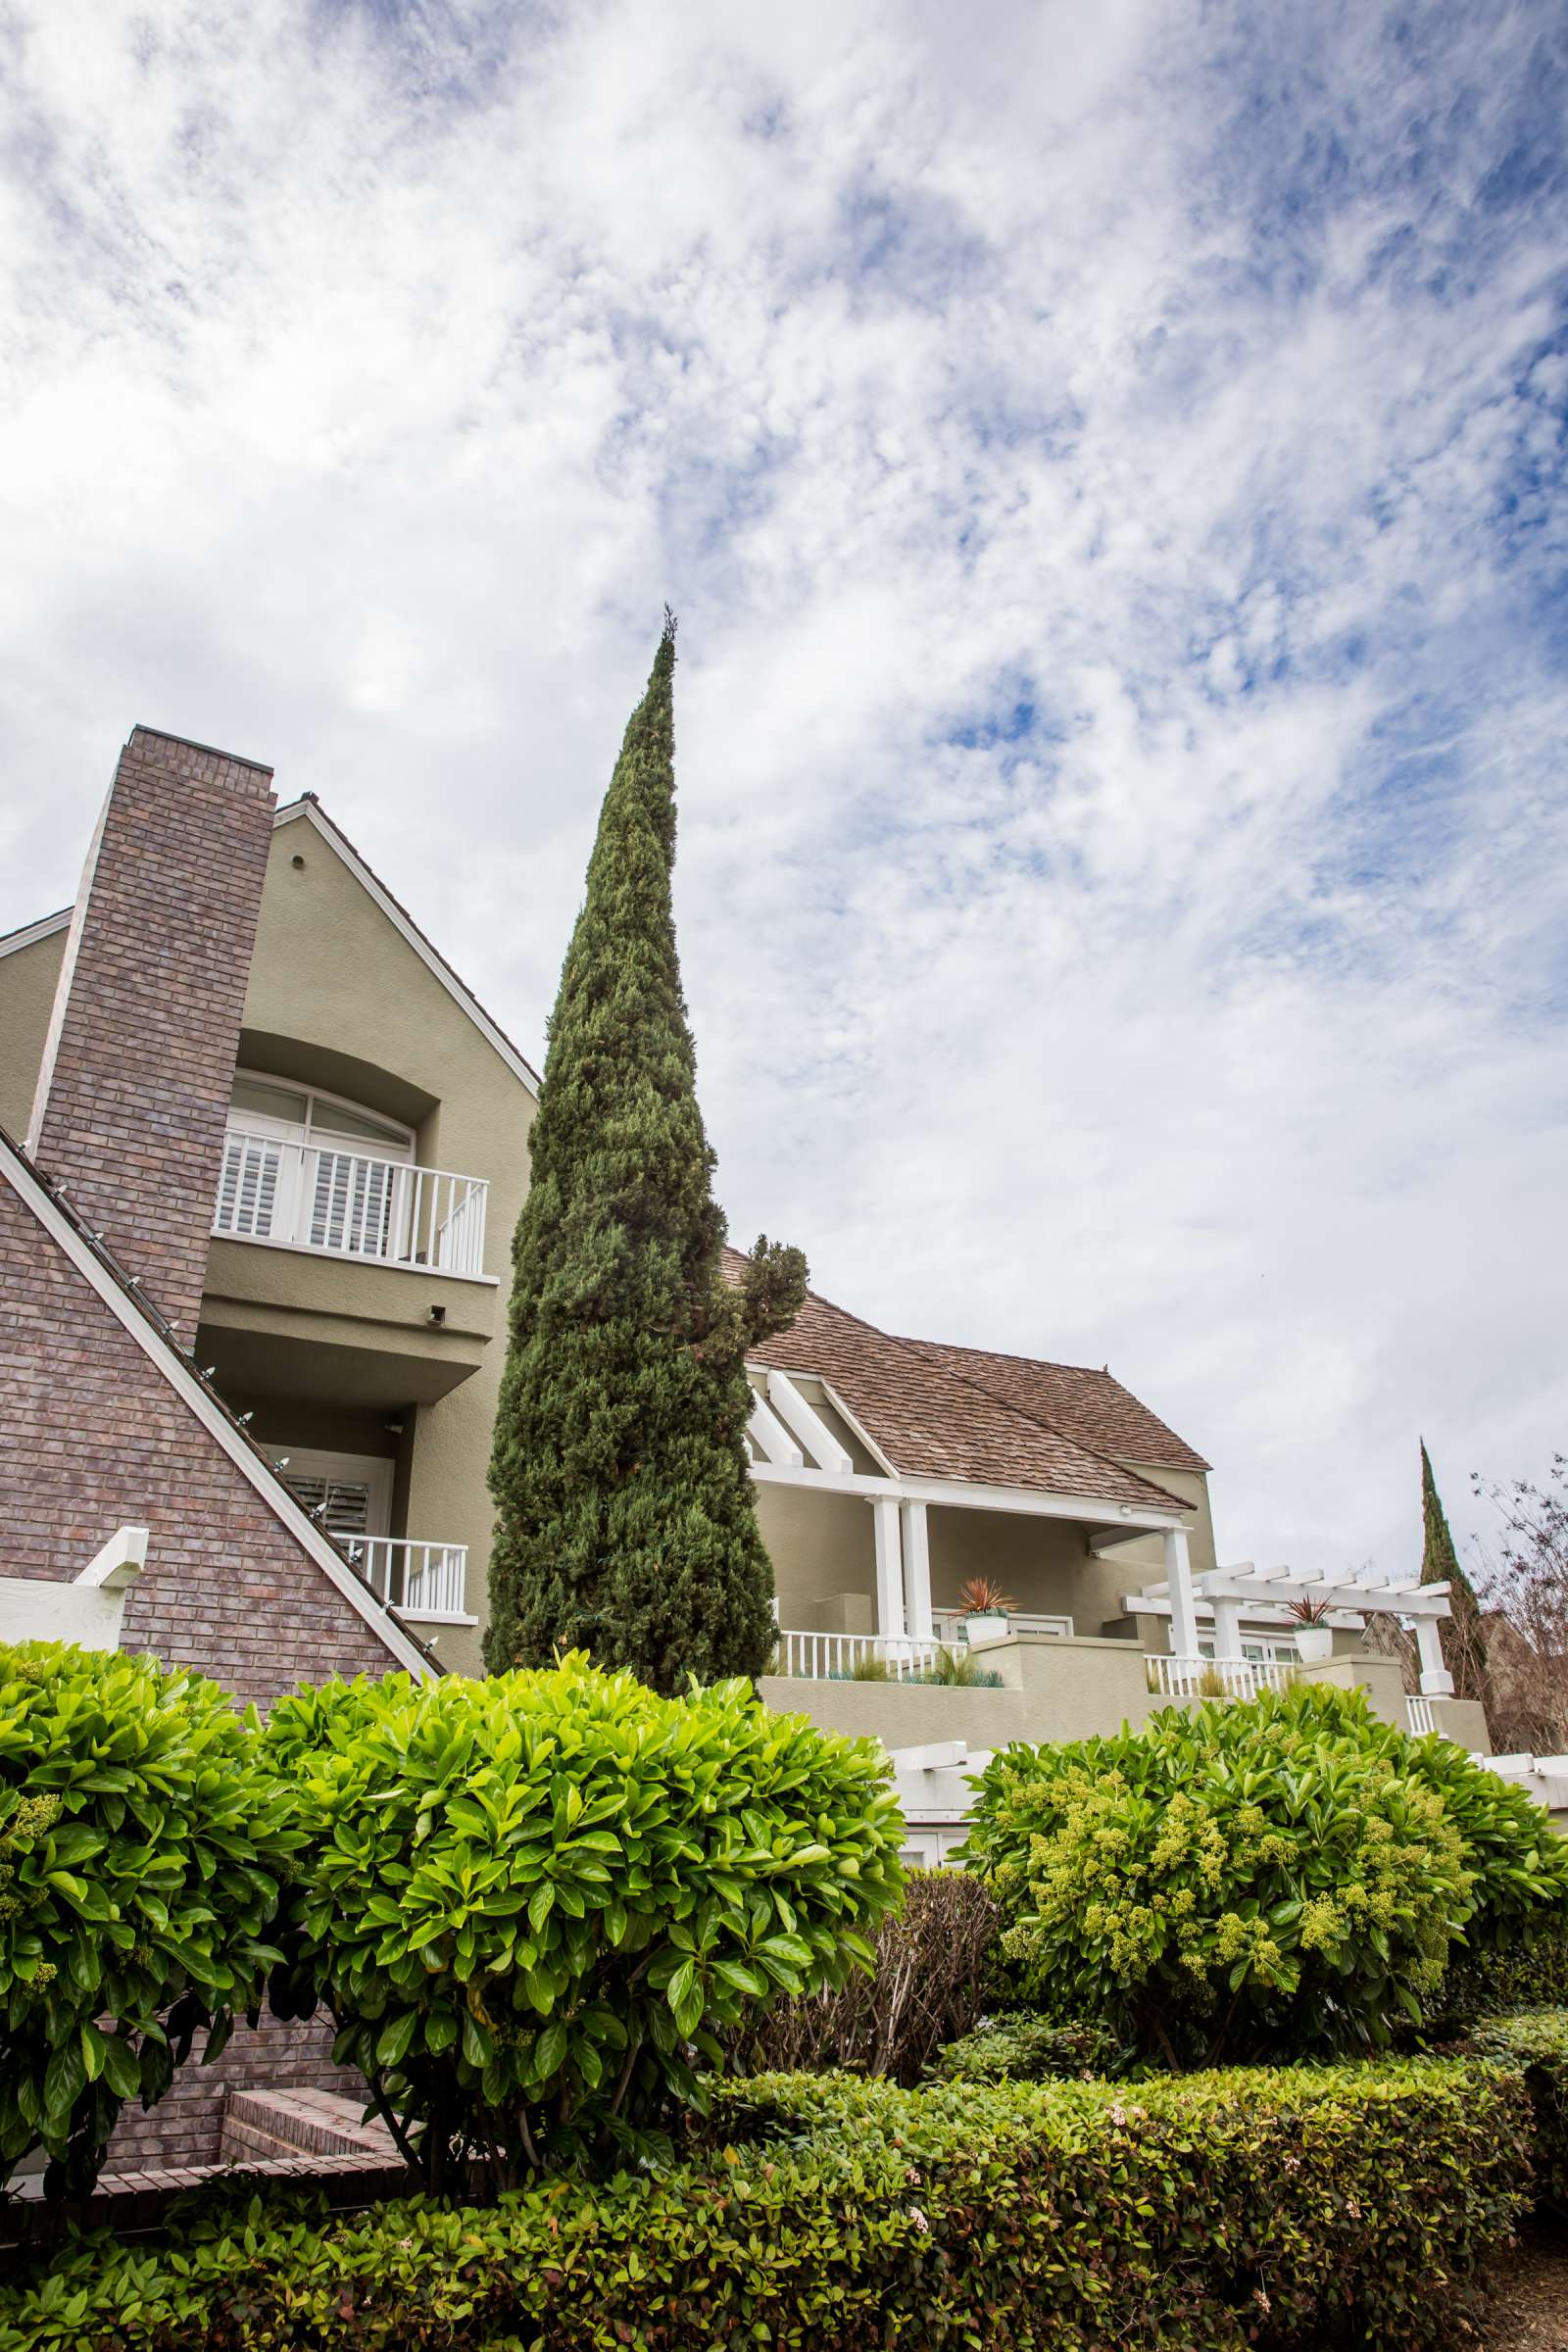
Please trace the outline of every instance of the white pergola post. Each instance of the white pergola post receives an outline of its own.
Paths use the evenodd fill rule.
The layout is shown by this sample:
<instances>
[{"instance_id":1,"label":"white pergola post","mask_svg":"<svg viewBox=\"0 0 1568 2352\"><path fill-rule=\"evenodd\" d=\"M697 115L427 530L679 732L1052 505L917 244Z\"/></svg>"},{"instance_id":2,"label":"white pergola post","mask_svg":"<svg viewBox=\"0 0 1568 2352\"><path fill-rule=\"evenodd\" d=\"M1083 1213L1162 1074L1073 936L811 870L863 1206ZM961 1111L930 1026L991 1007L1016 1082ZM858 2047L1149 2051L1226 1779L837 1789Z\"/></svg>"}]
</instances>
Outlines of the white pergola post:
<instances>
[{"instance_id":1,"label":"white pergola post","mask_svg":"<svg viewBox=\"0 0 1568 2352\"><path fill-rule=\"evenodd\" d=\"M1420 1615L1414 1621L1420 1667L1420 1690L1423 1696L1452 1696L1454 1681L1445 1666L1441 1636L1441 1620L1434 1616Z\"/></svg>"},{"instance_id":2,"label":"white pergola post","mask_svg":"<svg viewBox=\"0 0 1568 2352\"><path fill-rule=\"evenodd\" d=\"M1213 1604L1215 1660L1236 1661L1242 1658L1241 1636L1242 1607L1240 1603L1233 1600L1215 1600Z\"/></svg>"},{"instance_id":3,"label":"white pergola post","mask_svg":"<svg viewBox=\"0 0 1568 2352\"><path fill-rule=\"evenodd\" d=\"M898 1496L877 1497L872 1500L875 1541L877 1633L885 1637L903 1637L906 1633L901 1529L901 1504Z\"/></svg>"},{"instance_id":4,"label":"white pergola post","mask_svg":"<svg viewBox=\"0 0 1568 2352\"><path fill-rule=\"evenodd\" d=\"M933 1638L934 1630L931 1593L927 1511L924 1501L905 1500L901 1507L906 1630L911 1639L924 1642Z\"/></svg>"},{"instance_id":5,"label":"white pergola post","mask_svg":"<svg viewBox=\"0 0 1568 2352\"><path fill-rule=\"evenodd\" d=\"M1169 1642L1172 1654L1184 1657L1197 1657L1199 1638L1196 1605L1187 1534L1182 1528L1168 1528L1163 1531L1164 1567L1170 1607Z\"/></svg>"}]
</instances>

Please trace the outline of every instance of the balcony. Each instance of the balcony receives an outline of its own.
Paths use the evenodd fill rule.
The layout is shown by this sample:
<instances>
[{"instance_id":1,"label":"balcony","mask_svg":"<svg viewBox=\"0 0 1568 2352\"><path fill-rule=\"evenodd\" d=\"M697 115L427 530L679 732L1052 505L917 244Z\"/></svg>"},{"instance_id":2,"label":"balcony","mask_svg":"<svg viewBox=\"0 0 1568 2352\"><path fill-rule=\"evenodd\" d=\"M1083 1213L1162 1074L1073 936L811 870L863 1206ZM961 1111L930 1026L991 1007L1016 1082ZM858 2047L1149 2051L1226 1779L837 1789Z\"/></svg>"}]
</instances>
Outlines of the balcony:
<instances>
[{"instance_id":1,"label":"balcony","mask_svg":"<svg viewBox=\"0 0 1568 2352\"><path fill-rule=\"evenodd\" d=\"M376 1537L338 1538L339 1542L378 1595L389 1602L408 1621L472 1625L478 1621L466 1607L466 1545Z\"/></svg>"},{"instance_id":2,"label":"balcony","mask_svg":"<svg viewBox=\"0 0 1568 2352\"><path fill-rule=\"evenodd\" d=\"M334 1257L474 1279L483 1277L487 1183L477 1178L351 1151L325 1143L297 1141L229 1123L226 1133L221 1175L212 1230L216 1237L244 1240Z\"/></svg>"}]
</instances>

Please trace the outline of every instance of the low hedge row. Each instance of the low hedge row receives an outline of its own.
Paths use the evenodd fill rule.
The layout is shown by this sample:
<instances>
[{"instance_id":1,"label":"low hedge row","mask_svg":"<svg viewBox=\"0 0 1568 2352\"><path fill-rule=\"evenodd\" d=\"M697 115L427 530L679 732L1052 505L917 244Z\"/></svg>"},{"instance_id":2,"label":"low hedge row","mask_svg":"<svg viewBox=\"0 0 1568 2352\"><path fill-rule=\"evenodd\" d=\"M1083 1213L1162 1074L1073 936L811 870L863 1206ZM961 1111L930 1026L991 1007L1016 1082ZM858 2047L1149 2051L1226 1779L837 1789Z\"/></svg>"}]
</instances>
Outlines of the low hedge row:
<instances>
[{"instance_id":1,"label":"low hedge row","mask_svg":"<svg viewBox=\"0 0 1568 2352\"><path fill-rule=\"evenodd\" d=\"M1012 2012L982 2021L974 2031L944 2045L929 2072L938 2080L981 2082L1038 2082L1103 2076L1114 2070L1120 2052L1110 2030L1096 2023L1060 2024L1035 2014Z\"/></svg>"},{"instance_id":2,"label":"low hedge row","mask_svg":"<svg viewBox=\"0 0 1568 2352\"><path fill-rule=\"evenodd\" d=\"M1568 2009L1554 2008L1490 2020L1477 2029L1472 2039L1477 2050L1522 2072L1532 2104L1534 2134L1534 2183L1537 2202L1568 2216Z\"/></svg>"},{"instance_id":3,"label":"low hedge row","mask_svg":"<svg viewBox=\"0 0 1568 2352\"><path fill-rule=\"evenodd\" d=\"M1004 2342L1022 2352L1091 2352L1109 2343L1176 2343L1193 2352L1334 2341L1409 2352L1445 2341L1487 2256L1507 2239L1524 2202L1530 2115L1518 2074L1459 2058L1359 2068L1201 2075L1126 2089L1103 2083L898 2086L842 2076L762 2078L719 2086L706 2145L687 2166L590 2187L559 2178L477 2211L414 2199L350 2221L281 2216L259 2203L237 2218L193 2219L166 2249L142 2253L99 2239L59 2258L43 2281L0 2298L0 2352L417 2352L481 2343L526 2352L689 2352L760 2345L823 2352L865 2346L928 2352Z\"/></svg>"}]
</instances>

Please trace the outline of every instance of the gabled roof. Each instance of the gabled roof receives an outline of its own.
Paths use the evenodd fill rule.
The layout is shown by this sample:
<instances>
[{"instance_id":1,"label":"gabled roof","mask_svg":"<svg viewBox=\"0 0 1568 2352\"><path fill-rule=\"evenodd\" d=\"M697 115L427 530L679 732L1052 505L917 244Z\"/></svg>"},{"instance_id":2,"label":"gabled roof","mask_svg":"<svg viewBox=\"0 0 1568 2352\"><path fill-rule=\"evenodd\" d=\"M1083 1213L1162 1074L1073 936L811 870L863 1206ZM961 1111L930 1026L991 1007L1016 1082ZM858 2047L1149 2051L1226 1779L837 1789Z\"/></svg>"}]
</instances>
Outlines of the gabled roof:
<instances>
[{"instance_id":1,"label":"gabled roof","mask_svg":"<svg viewBox=\"0 0 1568 2352\"><path fill-rule=\"evenodd\" d=\"M1105 1370L1062 1364L942 1343L907 1341L904 1344L931 1354L951 1370L995 1396L1054 1426L1092 1450L1151 1466L1204 1472L1211 1466Z\"/></svg>"},{"instance_id":2,"label":"gabled roof","mask_svg":"<svg viewBox=\"0 0 1568 2352\"><path fill-rule=\"evenodd\" d=\"M537 1072L370 866L313 794L306 794L274 811L273 829L305 820L348 869L516 1077L536 1097L540 1080ZM69 927L74 909L69 906L0 937L0 956L8 955Z\"/></svg>"},{"instance_id":3,"label":"gabled roof","mask_svg":"<svg viewBox=\"0 0 1568 2352\"><path fill-rule=\"evenodd\" d=\"M59 1187L46 1178L5 1129L0 1126L0 1180L7 1182L176 1395L244 1476L288 1534L381 1641L396 1663L421 1679L442 1671L438 1662L312 1518L220 1396L179 1348L156 1308L142 1296L138 1282L85 1227Z\"/></svg>"},{"instance_id":4,"label":"gabled roof","mask_svg":"<svg viewBox=\"0 0 1568 2352\"><path fill-rule=\"evenodd\" d=\"M788 1330L749 1349L753 1361L781 1370L813 1374L825 1380L899 1474L1047 1492L1101 1503L1165 1512L1191 1509L1191 1504L1085 1446L1059 1428L978 1387L947 1366L937 1349L886 1334L812 1293ZM725 1275L738 1281L745 1257L726 1250Z\"/></svg>"}]
</instances>

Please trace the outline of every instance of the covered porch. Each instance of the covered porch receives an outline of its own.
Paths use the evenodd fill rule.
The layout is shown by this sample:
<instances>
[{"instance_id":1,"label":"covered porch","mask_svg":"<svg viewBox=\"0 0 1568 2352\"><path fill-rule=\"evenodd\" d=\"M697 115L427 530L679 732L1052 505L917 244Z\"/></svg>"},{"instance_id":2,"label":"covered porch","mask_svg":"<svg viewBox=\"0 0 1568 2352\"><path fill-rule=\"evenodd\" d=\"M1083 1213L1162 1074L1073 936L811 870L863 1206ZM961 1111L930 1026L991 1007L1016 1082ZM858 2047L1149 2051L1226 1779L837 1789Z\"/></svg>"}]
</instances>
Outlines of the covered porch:
<instances>
[{"instance_id":1,"label":"covered porch","mask_svg":"<svg viewBox=\"0 0 1568 2352\"><path fill-rule=\"evenodd\" d=\"M1140 1657L1145 1629L1126 1615L1121 1596L1130 1566L1179 1581L1192 1578L1188 1510L1173 1496L1167 1508L1025 1487L900 1474L857 1424L825 1382L770 1368L760 1379L748 1431L760 1520L776 1571L780 1677L819 1680L884 1672L895 1680L917 1680L932 1671L940 1648L963 1648L967 1639L959 1592L968 1580L983 1576L1009 1595L1009 1634L1061 1641L1109 1637Z\"/></svg>"}]
</instances>

